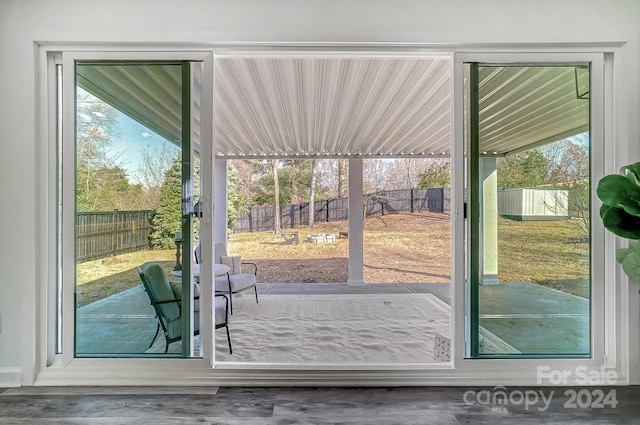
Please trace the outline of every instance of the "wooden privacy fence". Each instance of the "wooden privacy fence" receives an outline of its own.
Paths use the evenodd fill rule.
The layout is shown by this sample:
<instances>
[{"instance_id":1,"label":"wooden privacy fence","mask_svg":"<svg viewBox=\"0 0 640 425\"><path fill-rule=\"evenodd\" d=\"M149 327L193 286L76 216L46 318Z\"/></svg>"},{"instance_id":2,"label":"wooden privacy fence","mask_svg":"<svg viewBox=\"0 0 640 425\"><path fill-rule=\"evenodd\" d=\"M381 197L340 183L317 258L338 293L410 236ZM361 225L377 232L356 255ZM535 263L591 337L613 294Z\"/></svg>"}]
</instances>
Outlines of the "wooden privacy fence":
<instances>
[{"instance_id":1,"label":"wooden privacy fence","mask_svg":"<svg viewBox=\"0 0 640 425\"><path fill-rule=\"evenodd\" d=\"M427 189L405 189L384 191L370 194L365 197L366 216L372 216L409 212L433 212L450 213L450 188L429 188ZM274 230L274 206L257 206L251 208L248 212L241 215L233 232L249 232ZM348 198L336 198L327 200L318 201L314 202L314 219L316 223L323 222L344 221L348 219ZM282 223L282 228L290 228L309 224L309 203L301 203L298 204L280 206Z\"/></svg>"},{"instance_id":2,"label":"wooden privacy fence","mask_svg":"<svg viewBox=\"0 0 640 425\"><path fill-rule=\"evenodd\" d=\"M81 212L76 215L76 251L77 261L81 262L149 248L149 234L151 229L149 220L152 214L150 210L134 211L88 212Z\"/></svg>"}]
</instances>

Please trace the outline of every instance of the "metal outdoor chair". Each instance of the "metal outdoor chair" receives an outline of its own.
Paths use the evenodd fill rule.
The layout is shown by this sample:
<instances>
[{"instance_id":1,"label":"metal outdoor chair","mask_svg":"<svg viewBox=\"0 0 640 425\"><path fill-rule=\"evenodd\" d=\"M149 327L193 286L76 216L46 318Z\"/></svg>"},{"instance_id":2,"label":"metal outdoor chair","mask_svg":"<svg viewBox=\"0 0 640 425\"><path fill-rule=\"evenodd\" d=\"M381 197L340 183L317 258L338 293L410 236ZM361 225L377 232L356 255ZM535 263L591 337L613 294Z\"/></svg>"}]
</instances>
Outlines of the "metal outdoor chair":
<instances>
[{"instance_id":1,"label":"metal outdoor chair","mask_svg":"<svg viewBox=\"0 0 640 425\"><path fill-rule=\"evenodd\" d=\"M253 288L255 293L256 303L258 303L258 297L256 284L257 280L257 263L241 261L241 256L236 256L232 257L228 256L225 245L221 243L215 244L215 252L214 263L227 265L230 270L226 273L221 275L215 276L215 292L228 295L230 308L230 314L233 315L233 294L241 292ZM201 254L201 248L199 244L195 249L194 255L197 264L201 264L202 259ZM243 267L248 267L252 268L253 273L247 273L243 272Z\"/></svg>"},{"instance_id":2,"label":"metal outdoor chair","mask_svg":"<svg viewBox=\"0 0 640 425\"><path fill-rule=\"evenodd\" d=\"M228 257L225 244L219 243L215 245L215 255L214 259L215 263L224 264L229 267L229 271L225 275L215 276L215 289L216 293L220 293L228 295L231 315L233 314L233 295L240 292L253 288L255 294L256 302L258 304L258 297L256 284L257 280L257 264L250 262L242 262L240 256ZM253 273L247 273L242 270L249 267L253 269Z\"/></svg>"},{"instance_id":3,"label":"metal outdoor chair","mask_svg":"<svg viewBox=\"0 0 640 425\"><path fill-rule=\"evenodd\" d=\"M156 332L148 348L153 345L162 330L166 341L164 353L168 352L169 344L182 340L181 283L172 285L168 280L164 271L158 263L152 262L147 262L137 269L145 290L155 311L158 322ZM216 294L214 299L215 313L215 329L224 327L226 331L230 353L232 353L231 341L228 326L228 309L229 305L227 297L222 294ZM199 316L197 313L194 317L194 335L199 335ZM195 294L194 299L198 308L199 294Z\"/></svg>"}]
</instances>

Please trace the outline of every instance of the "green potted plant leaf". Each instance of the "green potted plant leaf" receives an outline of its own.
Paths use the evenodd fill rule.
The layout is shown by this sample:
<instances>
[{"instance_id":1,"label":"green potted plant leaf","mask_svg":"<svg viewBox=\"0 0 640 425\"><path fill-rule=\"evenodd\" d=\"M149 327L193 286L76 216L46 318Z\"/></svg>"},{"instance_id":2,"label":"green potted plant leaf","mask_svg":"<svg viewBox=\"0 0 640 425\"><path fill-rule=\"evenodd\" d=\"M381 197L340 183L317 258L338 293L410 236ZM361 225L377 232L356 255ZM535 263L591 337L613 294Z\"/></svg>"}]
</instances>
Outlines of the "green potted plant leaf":
<instances>
[{"instance_id":1,"label":"green potted plant leaf","mask_svg":"<svg viewBox=\"0 0 640 425\"><path fill-rule=\"evenodd\" d=\"M620 174L607 175L600 180L597 189L597 194L603 204L600 210L600 215L606 228L613 233L624 238L635 240L640 240L640 161L622 168ZM617 249L616 256L617 261L621 263L623 270L632 280L640 282L640 242L628 248Z\"/></svg>"}]
</instances>

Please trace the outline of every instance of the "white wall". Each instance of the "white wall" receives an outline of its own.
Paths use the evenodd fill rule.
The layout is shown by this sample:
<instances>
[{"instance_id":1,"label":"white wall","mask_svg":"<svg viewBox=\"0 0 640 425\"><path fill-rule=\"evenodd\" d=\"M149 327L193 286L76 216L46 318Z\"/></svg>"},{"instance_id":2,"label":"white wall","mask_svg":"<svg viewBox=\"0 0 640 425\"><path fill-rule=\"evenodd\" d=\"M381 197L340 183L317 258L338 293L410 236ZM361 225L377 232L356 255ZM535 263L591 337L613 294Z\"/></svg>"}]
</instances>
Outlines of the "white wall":
<instances>
[{"instance_id":1,"label":"white wall","mask_svg":"<svg viewBox=\"0 0 640 425\"><path fill-rule=\"evenodd\" d=\"M34 330L38 312L35 287L43 284L41 251L35 249L44 230L40 212L36 210L36 198L41 169L38 156L43 152L43 141L36 138L35 43L130 42L192 43L237 42L399 42L467 45L521 43L580 43L623 42L624 61L618 74L624 87L619 113L629 115L628 125L616 129L616 140L606 142L616 153L619 164L640 159L640 85L640 3L636 0L543 0L531 1L493 0L395 0L243 0L151 0L99 0L0 0L0 7L0 160L2 244L0 259L2 273L0 305L0 383L19 376L24 363L27 383L35 350ZM639 298L635 285L629 292L631 315L630 331L636 383L640 382L638 358Z\"/></svg>"}]
</instances>

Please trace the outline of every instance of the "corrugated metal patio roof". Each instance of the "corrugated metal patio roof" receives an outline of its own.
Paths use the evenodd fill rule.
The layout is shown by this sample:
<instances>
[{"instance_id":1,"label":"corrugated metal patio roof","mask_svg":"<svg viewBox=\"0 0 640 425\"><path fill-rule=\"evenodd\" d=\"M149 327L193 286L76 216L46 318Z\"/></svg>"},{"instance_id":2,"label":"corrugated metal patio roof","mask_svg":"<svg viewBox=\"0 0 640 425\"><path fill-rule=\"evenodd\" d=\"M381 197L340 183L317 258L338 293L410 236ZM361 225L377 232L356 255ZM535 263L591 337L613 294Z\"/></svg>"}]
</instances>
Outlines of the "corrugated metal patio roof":
<instances>
[{"instance_id":1,"label":"corrugated metal patio roof","mask_svg":"<svg viewBox=\"0 0 640 425\"><path fill-rule=\"evenodd\" d=\"M452 68L449 57L292 57L226 56L215 59L215 156L228 158L309 157L386 157L411 155L429 157L446 157L450 156ZM487 155L505 155L588 131L589 123L589 102L576 96L576 66L480 66L480 151ZM78 67L78 85L174 143L180 144L181 77L179 65L115 64L84 64ZM195 108L198 112L199 98L194 98Z\"/></svg>"}]
</instances>

